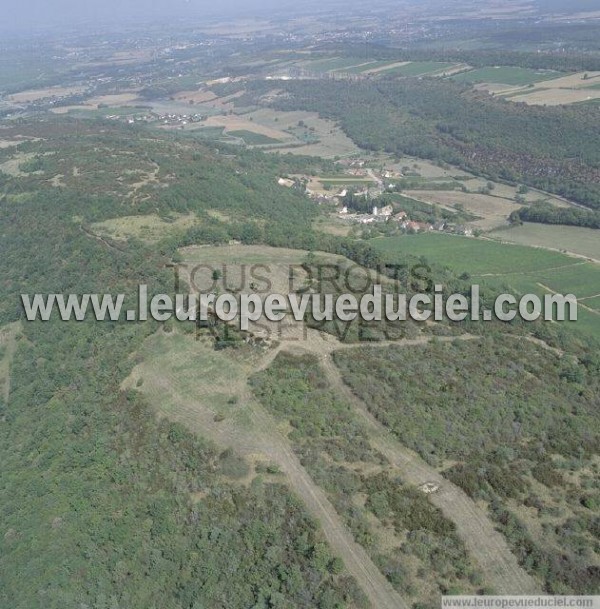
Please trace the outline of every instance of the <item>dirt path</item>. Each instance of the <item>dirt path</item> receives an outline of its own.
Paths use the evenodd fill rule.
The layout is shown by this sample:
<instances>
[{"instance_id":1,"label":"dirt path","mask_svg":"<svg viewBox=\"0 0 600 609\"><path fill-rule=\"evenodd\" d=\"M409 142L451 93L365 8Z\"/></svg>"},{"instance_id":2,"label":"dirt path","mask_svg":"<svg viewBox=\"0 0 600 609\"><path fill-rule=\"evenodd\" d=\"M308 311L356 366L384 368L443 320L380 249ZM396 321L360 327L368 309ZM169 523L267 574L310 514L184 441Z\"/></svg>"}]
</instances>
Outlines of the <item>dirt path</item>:
<instances>
[{"instance_id":1,"label":"dirt path","mask_svg":"<svg viewBox=\"0 0 600 609\"><path fill-rule=\"evenodd\" d=\"M107 247L113 250L121 253L126 250L120 248L104 239L104 238L94 233L83 225L80 225L80 229L85 235L98 241Z\"/></svg>"},{"instance_id":2,"label":"dirt path","mask_svg":"<svg viewBox=\"0 0 600 609\"><path fill-rule=\"evenodd\" d=\"M279 423L255 398L247 382L249 376L268 367L282 349L298 344L297 340L290 342L286 341L264 353L260 358L252 358L244 363L244 377L232 379L227 387L211 383L197 387L191 395L188 387L180 387L168 364L160 368L144 368L148 364L141 363L124 383L124 388L137 387L137 378L144 378L141 388L160 409L160 404L168 402L176 406L163 413L213 441L222 449L231 449L252 461L256 460L275 464L284 476L290 488L304 504L307 510L318 523L333 553L342 559L347 571L355 580L368 599L372 609L408 609L410 605L395 590L371 559L363 547L355 541L353 535L324 492L312 479L300 462ZM216 418L211 402L215 390L230 390L238 399L242 420L232 416L222 420ZM321 338L318 332L310 331L306 343L314 347L321 343L329 353L338 341Z\"/></svg>"},{"instance_id":3,"label":"dirt path","mask_svg":"<svg viewBox=\"0 0 600 609\"><path fill-rule=\"evenodd\" d=\"M432 467L427 464L415 453L401 445L386 428L379 423L363 403L344 382L340 372L330 356L320 358L323 368L330 383L350 402L366 424L373 447L381 452L391 463L397 467L401 476L406 482L419 486L427 482L432 482L439 486L440 490L430 495L431 501L456 525L458 534L483 574L486 582L497 594L532 594L541 592L540 585L521 568L501 534L497 531L485 512L460 489L446 480Z\"/></svg>"},{"instance_id":4,"label":"dirt path","mask_svg":"<svg viewBox=\"0 0 600 609\"><path fill-rule=\"evenodd\" d=\"M319 523L328 542L334 553L342 558L348 571L355 579L368 598L374 609L408 609L409 605L394 589L390 583L372 561L362 546L358 544L323 491L310 477L294 453L288 441L279 431L271 416L247 394L244 398L248 400L250 416L255 428L261 430L262 435L259 449L277 464L286 476L291 487L302 500L312 515Z\"/></svg>"},{"instance_id":5,"label":"dirt path","mask_svg":"<svg viewBox=\"0 0 600 609\"><path fill-rule=\"evenodd\" d=\"M353 576L374 609L403 609L410 606L395 590L354 537L323 491L312 479L294 452L285 430L254 397L247 382L250 375L268 368L281 351L312 353L318 358L331 385L354 406L356 412L363 419L373 447L383 454L406 482L418 486L426 482L435 482L441 489L430 496L431 501L454 523L470 554L483 574L486 584L499 594L536 593L540 587L518 565L502 536L495 530L485 511L410 450L403 447L368 411L365 405L346 385L333 361L333 353L340 350L359 348L365 344L342 344L334 337L293 324L286 333L286 338L261 355L244 362L241 377L225 384L198 385L190 397L188 388L181 388L166 366L145 371L143 388L159 405L167 400L176 406L167 415L213 440L219 446L232 449L244 456L276 464L292 489L319 524L333 552L343 560L349 574ZM211 397L215 391L223 391L239 398L239 411L245 418L228 417L224 420L216 418L211 405ZM404 347L424 345L432 340L432 336L421 336L414 339L389 342L369 343L370 347L381 348L392 345ZM438 341L477 340L476 336L464 335L457 337L438 337ZM129 379L129 386L136 387L137 373Z\"/></svg>"},{"instance_id":6,"label":"dirt path","mask_svg":"<svg viewBox=\"0 0 600 609\"><path fill-rule=\"evenodd\" d=\"M257 448L278 464L281 470L286 476L291 486L320 524L325 536L333 551L343 559L347 569L369 599L374 609L408 609L409 605L397 592L372 561L362 546L358 544L323 491L310 477L293 451L289 442L278 429L276 422L254 398L247 387L242 397L243 402L247 404L254 429L262 430ZM281 351L289 347L289 343L283 343L276 348L271 350L262 360L255 372L259 372L269 367ZM312 341L326 345L330 342L322 340L321 335L311 334ZM336 346L331 340L331 347Z\"/></svg>"},{"instance_id":7,"label":"dirt path","mask_svg":"<svg viewBox=\"0 0 600 609\"><path fill-rule=\"evenodd\" d=\"M591 313L596 315L600 315L600 311L584 304L583 305L581 301L586 299L582 298L577 300L578 306L586 310ZM548 286L537 281L537 285L546 291L553 295L558 293L555 290ZM594 298L598 296L591 296L587 298Z\"/></svg>"},{"instance_id":8,"label":"dirt path","mask_svg":"<svg viewBox=\"0 0 600 609\"><path fill-rule=\"evenodd\" d=\"M503 273L488 273L479 275L479 277L495 277L514 276L518 275L519 276L543 273L556 271L560 270L564 270L566 268L572 268L586 264L590 260L586 257L585 261L576 263L549 268L542 269L531 271L518 271ZM582 258L582 256L578 256L576 257ZM545 248L538 248L541 249L547 249Z\"/></svg>"},{"instance_id":9,"label":"dirt path","mask_svg":"<svg viewBox=\"0 0 600 609\"><path fill-rule=\"evenodd\" d=\"M19 323L17 322L0 329L0 347L4 348L4 355L0 359L0 387L2 391L1 395L5 403L9 401L11 385L11 366L13 357L17 347L16 336L19 331L20 327Z\"/></svg>"}]
</instances>

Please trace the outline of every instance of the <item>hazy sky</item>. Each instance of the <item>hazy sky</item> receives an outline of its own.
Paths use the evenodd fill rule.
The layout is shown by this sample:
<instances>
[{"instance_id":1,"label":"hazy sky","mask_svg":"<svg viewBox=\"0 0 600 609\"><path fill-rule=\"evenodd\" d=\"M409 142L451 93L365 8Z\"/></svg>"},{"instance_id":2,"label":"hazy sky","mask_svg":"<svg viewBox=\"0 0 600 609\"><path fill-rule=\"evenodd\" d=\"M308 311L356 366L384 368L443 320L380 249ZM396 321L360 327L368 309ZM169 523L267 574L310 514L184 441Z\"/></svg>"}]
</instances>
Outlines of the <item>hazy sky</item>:
<instances>
[{"instance_id":1,"label":"hazy sky","mask_svg":"<svg viewBox=\"0 0 600 609\"><path fill-rule=\"evenodd\" d=\"M272 8L282 9L287 5L310 13L311 7L336 6L347 6L355 2L364 9L370 5L360 0L280 0L0 0L0 30L20 30L47 25L54 26L62 23L68 25L85 22L98 24L109 21L115 23L137 19L142 22L158 18L201 18L203 14L229 16L233 14L244 16L263 13ZM533 0L541 9L560 10L566 7L576 10L600 10L600 0ZM455 0L438 0L442 6L449 7ZM393 4L393 0L384 0L389 4ZM369 0L375 3L379 0ZM487 0L480 0L483 4Z\"/></svg>"},{"instance_id":2,"label":"hazy sky","mask_svg":"<svg viewBox=\"0 0 600 609\"><path fill-rule=\"evenodd\" d=\"M38 26L46 24L55 25L62 22L68 24L82 22L129 21L138 17L143 21L153 18L167 16L179 17L192 16L196 19L204 14L245 14L287 4L292 4L292 0L198 0L0 0L0 29L25 28L32 25Z\"/></svg>"}]
</instances>

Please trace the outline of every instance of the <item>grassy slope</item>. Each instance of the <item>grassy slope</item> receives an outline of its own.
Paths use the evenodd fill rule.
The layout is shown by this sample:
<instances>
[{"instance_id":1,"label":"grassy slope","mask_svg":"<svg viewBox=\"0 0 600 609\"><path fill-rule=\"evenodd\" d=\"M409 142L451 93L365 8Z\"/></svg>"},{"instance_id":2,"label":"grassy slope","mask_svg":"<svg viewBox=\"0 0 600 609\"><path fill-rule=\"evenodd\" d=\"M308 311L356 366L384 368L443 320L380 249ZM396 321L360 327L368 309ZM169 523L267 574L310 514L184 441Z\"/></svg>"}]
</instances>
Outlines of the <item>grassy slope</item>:
<instances>
[{"instance_id":1,"label":"grassy slope","mask_svg":"<svg viewBox=\"0 0 600 609\"><path fill-rule=\"evenodd\" d=\"M2 507L0 546L0 605L17 609L48 609L80 606L179 609L184 606L241 607L288 602L295 606L353 605L358 598L351 582L337 579L322 534L284 486L255 484L249 489L232 483L226 466L230 460L213 445L189 434L183 427L156 420L139 396L119 388L135 364L132 355L155 328L152 324L70 323L24 323L20 344L12 359L10 396L0 404L0 503ZM192 143L180 147L170 139L123 132L113 126L98 134L93 126L58 120L48 124L19 125L20 131L35 131L46 139L35 152L60 151L43 159L42 173L2 181L6 193L24 193L17 208L4 199L0 206L4 261L0 281L0 319L3 325L19 317L18 295L22 292L91 292L134 293L138 283L148 283L152 290L169 291L172 279L165 273L167 247L147 247L135 241L115 247L84 232L81 226L143 211L146 204L161 214L216 206L229 211L247 205L257 217L276 200L282 210L293 200L286 218L294 230L313 221L309 203L276 186L277 167L256 163L251 172L234 160L217 159L211 151ZM149 155L160 164L163 186L147 185L136 200L125 168L150 167ZM46 180L60 170L66 177L63 188L50 187ZM179 178L175 183L164 176L173 170Z\"/></svg>"}]
</instances>

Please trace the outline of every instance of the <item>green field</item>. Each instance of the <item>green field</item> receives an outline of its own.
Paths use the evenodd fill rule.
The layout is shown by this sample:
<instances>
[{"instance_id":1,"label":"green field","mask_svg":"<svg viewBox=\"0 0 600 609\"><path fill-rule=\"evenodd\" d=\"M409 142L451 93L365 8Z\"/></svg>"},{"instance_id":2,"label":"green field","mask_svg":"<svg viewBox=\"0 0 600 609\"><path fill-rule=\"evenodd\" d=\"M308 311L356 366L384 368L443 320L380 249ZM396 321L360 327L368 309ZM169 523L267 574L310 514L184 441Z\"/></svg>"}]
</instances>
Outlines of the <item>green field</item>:
<instances>
[{"instance_id":1,"label":"green field","mask_svg":"<svg viewBox=\"0 0 600 609\"><path fill-rule=\"evenodd\" d=\"M598 296L600 293L600 267L593 263L582 262L574 266L527 275L527 282L523 284L525 288L534 280L537 286L545 286L554 292L561 293L571 292L579 298L585 299ZM590 300L585 302L587 306L592 307L594 303Z\"/></svg>"},{"instance_id":2,"label":"green field","mask_svg":"<svg viewBox=\"0 0 600 609\"><path fill-rule=\"evenodd\" d=\"M392 66L398 62L394 60L376 60L363 57L346 57L344 58L332 58L312 61L305 66L308 70L321 73L330 72L347 72L353 74L359 74L367 72L371 70L384 68L387 66ZM455 63L450 63L430 61L425 61L421 62L412 62L403 66L390 67L390 69L384 69L379 73L387 75L390 74L404 76L417 76L435 72L452 67Z\"/></svg>"},{"instance_id":3,"label":"green field","mask_svg":"<svg viewBox=\"0 0 600 609\"><path fill-rule=\"evenodd\" d=\"M600 294L600 265L557 252L517 245L511 245L451 235L427 234L385 238L370 241L374 247L385 254L390 262L401 259L408 254L422 256L431 263L446 266L457 274L467 272L474 282L480 281L497 288L507 287L521 294L534 293L541 297L551 292L566 294L571 293L580 298L587 298ZM600 337L600 312L596 298L582 302L587 307L597 309L599 314L582 307L578 307L578 322L572 322L572 327L581 332Z\"/></svg>"},{"instance_id":4,"label":"green field","mask_svg":"<svg viewBox=\"0 0 600 609\"><path fill-rule=\"evenodd\" d=\"M588 299L585 299L582 303L582 304L595 310L600 311L600 296L596 296L596 297Z\"/></svg>"},{"instance_id":5,"label":"green field","mask_svg":"<svg viewBox=\"0 0 600 609\"><path fill-rule=\"evenodd\" d=\"M538 70L516 67L501 66L497 67L487 67L473 70L450 77L457 82L476 83L498 83L517 86L524 86L530 84L552 79L562 76L560 72L545 70Z\"/></svg>"},{"instance_id":6,"label":"green field","mask_svg":"<svg viewBox=\"0 0 600 609\"><path fill-rule=\"evenodd\" d=\"M275 144L280 143L280 140L274 139L259 133L249 131L245 130L239 130L237 131L231 131L227 132L227 135L239 138L242 138L247 145L264 145Z\"/></svg>"},{"instance_id":7,"label":"green field","mask_svg":"<svg viewBox=\"0 0 600 609\"><path fill-rule=\"evenodd\" d=\"M312 61L305 66L308 70L315 72L344 71L349 68L363 64L368 62L368 59L356 57L337 57L333 58Z\"/></svg>"},{"instance_id":8,"label":"green field","mask_svg":"<svg viewBox=\"0 0 600 609\"><path fill-rule=\"evenodd\" d=\"M441 234L425 234L385 238L371 241L372 245L393 259L395 254L402 255L410 254L424 257L434 262L441 263L456 272L468 271L472 275L484 275L493 274L510 275L526 272L536 272L548 269L576 264L578 260L557 252L553 252L516 245L509 245L458 236Z\"/></svg>"},{"instance_id":9,"label":"green field","mask_svg":"<svg viewBox=\"0 0 600 609\"><path fill-rule=\"evenodd\" d=\"M346 71L353 74L358 74L366 72L371 70L385 68L386 66L390 66L397 62L393 61L372 61L364 60L360 63L365 63L365 65L361 65L349 68ZM387 73L387 70L385 70L380 73Z\"/></svg>"},{"instance_id":10,"label":"green field","mask_svg":"<svg viewBox=\"0 0 600 609\"><path fill-rule=\"evenodd\" d=\"M526 223L491 235L503 241L508 241L523 245L528 245L565 250L580 255L600 260L600 230L579 227Z\"/></svg>"},{"instance_id":11,"label":"green field","mask_svg":"<svg viewBox=\"0 0 600 609\"><path fill-rule=\"evenodd\" d=\"M452 67L457 64L450 63L427 61L421 62L412 62L406 65L391 69L385 72L386 75L402 76L418 76L438 72Z\"/></svg>"},{"instance_id":12,"label":"green field","mask_svg":"<svg viewBox=\"0 0 600 609\"><path fill-rule=\"evenodd\" d=\"M224 127L203 127L190 133L195 137L202 139L219 139L223 137Z\"/></svg>"},{"instance_id":13,"label":"green field","mask_svg":"<svg viewBox=\"0 0 600 609\"><path fill-rule=\"evenodd\" d=\"M109 116L131 117L148 115L152 112L152 108L149 106L145 107L139 106L103 107L97 108L91 106L88 108L77 107L69 110L67 114L73 116L84 118L105 118Z\"/></svg>"}]
</instances>

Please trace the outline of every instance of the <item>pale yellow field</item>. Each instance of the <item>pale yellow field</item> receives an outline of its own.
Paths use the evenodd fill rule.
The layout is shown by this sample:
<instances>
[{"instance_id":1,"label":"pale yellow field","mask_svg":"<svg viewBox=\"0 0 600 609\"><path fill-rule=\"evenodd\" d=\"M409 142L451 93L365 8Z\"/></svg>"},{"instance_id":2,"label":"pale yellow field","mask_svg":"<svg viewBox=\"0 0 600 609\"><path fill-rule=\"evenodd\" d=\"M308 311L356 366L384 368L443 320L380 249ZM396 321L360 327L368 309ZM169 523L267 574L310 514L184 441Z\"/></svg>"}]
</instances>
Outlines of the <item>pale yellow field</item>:
<instances>
[{"instance_id":1,"label":"pale yellow field","mask_svg":"<svg viewBox=\"0 0 600 609\"><path fill-rule=\"evenodd\" d=\"M499 83L479 83L474 86L474 88L479 91L486 91L492 94L505 95L521 91L525 92L530 90L525 87L510 85Z\"/></svg>"},{"instance_id":2,"label":"pale yellow field","mask_svg":"<svg viewBox=\"0 0 600 609\"><path fill-rule=\"evenodd\" d=\"M406 65L412 62L408 61L401 61L397 62L364 71L363 74L375 74Z\"/></svg>"},{"instance_id":3,"label":"pale yellow field","mask_svg":"<svg viewBox=\"0 0 600 609\"><path fill-rule=\"evenodd\" d=\"M550 106L576 103L600 98L600 91L589 88L593 85L600 82L600 72L581 72L541 82L534 87L509 85L500 83L481 83L474 86L476 90L488 91L492 94L509 96L510 101L525 103L531 105L546 105ZM583 77L587 74L587 78Z\"/></svg>"},{"instance_id":4,"label":"pale yellow field","mask_svg":"<svg viewBox=\"0 0 600 609\"><path fill-rule=\"evenodd\" d=\"M491 234L496 238L502 241L568 252L577 255L600 261L600 231L596 229L568 226L559 226L528 223L523 225Z\"/></svg>"},{"instance_id":5,"label":"pale yellow field","mask_svg":"<svg viewBox=\"0 0 600 609\"><path fill-rule=\"evenodd\" d=\"M507 2L504 0L498 0L497 2L487 4L481 7L477 13L480 16L486 16L500 18L504 16L507 18L514 18L516 14L526 15L534 11L533 2L520 2L517 0L513 2Z\"/></svg>"},{"instance_id":6,"label":"pale yellow field","mask_svg":"<svg viewBox=\"0 0 600 609\"><path fill-rule=\"evenodd\" d=\"M228 96L218 97L213 91L207 90L200 90L196 91L183 91L175 95L174 99L180 102L196 104L201 104L212 107L219 110L226 111L233 110L234 106L234 100L242 95L246 92L242 90Z\"/></svg>"},{"instance_id":7,"label":"pale yellow field","mask_svg":"<svg viewBox=\"0 0 600 609\"><path fill-rule=\"evenodd\" d=\"M343 69L339 69L333 70L331 71L341 71L341 72L355 68L365 67L374 63L374 61L365 61L367 62L362 62L357 64L353 64L345 67Z\"/></svg>"},{"instance_id":8,"label":"pale yellow field","mask_svg":"<svg viewBox=\"0 0 600 609\"><path fill-rule=\"evenodd\" d=\"M204 126L213 127L224 127L226 133L233 131L249 131L269 137L277 140L284 141L290 139L290 135L281 131L242 117L236 116L213 116L208 118L203 123Z\"/></svg>"},{"instance_id":9,"label":"pale yellow field","mask_svg":"<svg viewBox=\"0 0 600 609\"><path fill-rule=\"evenodd\" d=\"M450 209L461 204L464 210L481 217L483 219L469 223L472 227L488 230L506 225L508 216L521 206L509 200L488 195L445 191L406 191L407 196L423 202L436 204Z\"/></svg>"},{"instance_id":10,"label":"pale yellow field","mask_svg":"<svg viewBox=\"0 0 600 609\"><path fill-rule=\"evenodd\" d=\"M178 101L192 101L195 103L205 103L210 102L218 98L216 94L212 91L208 90L200 90L196 91L182 91L178 93L173 98Z\"/></svg>"},{"instance_id":11,"label":"pale yellow field","mask_svg":"<svg viewBox=\"0 0 600 609\"><path fill-rule=\"evenodd\" d=\"M337 236L346 237L351 233L353 226L342 221L335 215L332 215L327 217L320 217L313 223L313 228L318 231Z\"/></svg>"},{"instance_id":12,"label":"pale yellow field","mask_svg":"<svg viewBox=\"0 0 600 609\"><path fill-rule=\"evenodd\" d=\"M119 94L104 95L91 98L86 101L86 105L90 105L96 107L100 105L105 105L115 107L127 105L133 102L139 101L138 93L133 91Z\"/></svg>"},{"instance_id":13,"label":"pale yellow field","mask_svg":"<svg viewBox=\"0 0 600 609\"><path fill-rule=\"evenodd\" d=\"M465 64L459 64L450 68L443 69L437 72L428 74L428 76L451 76L459 73L465 71L472 69L471 65Z\"/></svg>"},{"instance_id":14,"label":"pale yellow field","mask_svg":"<svg viewBox=\"0 0 600 609\"><path fill-rule=\"evenodd\" d=\"M63 106L51 109L51 112L55 114L60 115L66 114L72 111L85 110L89 111L95 109L93 106L83 105L71 105L69 106Z\"/></svg>"},{"instance_id":15,"label":"pale yellow field","mask_svg":"<svg viewBox=\"0 0 600 609\"><path fill-rule=\"evenodd\" d=\"M7 99L15 103L29 103L52 97L64 97L64 96L80 94L86 91L85 87L80 86L78 87L53 87L41 89L25 91L8 96Z\"/></svg>"},{"instance_id":16,"label":"pale yellow field","mask_svg":"<svg viewBox=\"0 0 600 609\"><path fill-rule=\"evenodd\" d=\"M116 51L111 58L111 62L122 64L133 63L140 61L146 61L152 59L153 53L152 49L141 49L137 50Z\"/></svg>"},{"instance_id":17,"label":"pale yellow field","mask_svg":"<svg viewBox=\"0 0 600 609\"><path fill-rule=\"evenodd\" d=\"M530 187L528 193L522 195L526 203L533 203L542 200L548 202L557 207L570 207L569 203L562 199ZM502 183L494 182L494 188L492 194L497 197L501 197L506 199L513 200L518 193L518 188ZM470 192L475 192L480 188L484 188L488 185L488 180L481 178L477 178L464 182Z\"/></svg>"},{"instance_id":18,"label":"pale yellow field","mask_svg":"<svg viewBox=\"0 0 600 609\"><path fill-rule=\"evenodd\" d=\"M56 114L65 114L74 110L93 110L98 109L102 104L103 106L118 107L132 105L140 102L137 92L128 92L126 93L98 96L88 99L82 104L53 108L52 112Z\"/></svg>"},{"instance_id":19,"label":"pale yellow field","mask_svg":"<svg viewBox=\"0 0 600 609\"><path fill-rule=\"evenodd\" d=\"M17 146L25 140L22 140L19 139L15 140L0 140L0 149L8 148L10 147Z\"/></svg>"},{"instance_id":20,"label":"pale yellow field","mask_svg":"<svg viewBox=\"0 0 600 609\"><path fill-rule=\"evenodd\" d=\"M586 89L577 88L579 89L556 89L540 90L529 94L512 97L510 101L527 103L529 105L541 105L552 106L577 103L596 99L600 99L600 90Z\"/></svg>"},{"instance_id":21,"label":"pale yellow field","mask_svg":"<svg viewBox=\"0 0 600 609\"><path fill-rule=\"evenodd\" d=\"M397 171L402 171L404 167L409 167L411 171L418 173L422 177L430 179L443 178L450 178L458 176L466 177L472 175L460 169L452 166L441 167L430 161L423 159L412 157L402 157L398 162L394 162L389 156L385 155L381 157L381 161L386 168L391 168ZM464 183L470 188L473 182L468 181ZM390 179L391 183L395 180ZM406 179L410 179L409 175Z\"/></svg>"},{"instance_id":22,"label":"pale yellow field","mask_svg":"<svg viewBox=\"0 0 600 609\"><path fill-rule=\"evenodd\" d=\"M258 123L282 131L297 129L299 121L303 121L307 128L315 129L313 133L320 141L316 143L304 144L287 132L286 136L292 146L283 148L277 148L275 152L317 156L326 158L354 156L362 152L351 139L332 121L320 118L318 114L304 111L283 112L267 108L262 108L244 116L253 119L252 123Z\"/></svg>"},{"instance_id":23,"label":"pale yellow field","mask_svg":"<svg viewBox=\"0 0 600 609\"><path fill-rule=\"evenodd\" d=\"M593 71L589 72L582 72L558 78L551 80L545 81L538 86L556 89L559 88L566 88L571 89L588 87L596 83L600 82L600 71ZM584 74L588 74L588 78L584 79Z\"/></svg>"},{"instance_id":24,"label":"pale yellow field","mask_svg":"<svg viewBox=\"0 0 600 609\"><path fill-rule=\"evenodd\" d=\"M35 153L18 153L12 158L0 164L0 172L7 174L14 177L19 177L25 175L20 168L21 164L31 160L35 157Z\"/></svg>"},{"instance_id":25,"label":"pale yellow field","mask_svg":"<svg viewBox=\"0 0 600 609\"><path fill-rule=\"evenodd\" d=\"M11 374L11 367L14 354L17 348L17 340L20 335L21 327L19 322L9 324L0 328L0 348L2 348L2 353L0 356L0 396L6 404L10 396Z\"/></svg>"}]
</instances>

